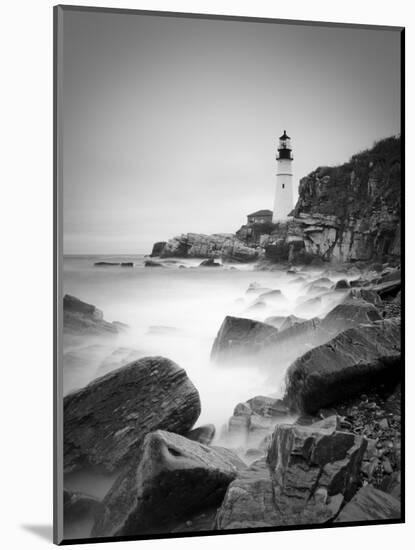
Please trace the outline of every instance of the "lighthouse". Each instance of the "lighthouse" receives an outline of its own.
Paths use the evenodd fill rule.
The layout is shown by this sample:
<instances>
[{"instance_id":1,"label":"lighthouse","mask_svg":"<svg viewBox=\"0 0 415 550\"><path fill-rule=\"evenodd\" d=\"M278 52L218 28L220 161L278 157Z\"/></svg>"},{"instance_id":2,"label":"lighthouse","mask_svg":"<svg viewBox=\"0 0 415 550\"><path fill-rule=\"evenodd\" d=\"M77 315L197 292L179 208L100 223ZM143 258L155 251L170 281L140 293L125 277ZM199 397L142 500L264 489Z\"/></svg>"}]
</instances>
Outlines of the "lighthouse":
<instances>
[{"instance_id":1,"label":"lighthouse","mask_svg":"<svg viewBox=\"0 0 415 550\"><path fill-rule=\"evenodd\" d=\"M284 134L280 136L278 149L276 157L277 163L276 186L274 206L272 219L273 223L280 221L286 220L293 207L293 200L292 165L293 159L291 145L291 140L284 129Z\"/></svg>"}]
</instances>

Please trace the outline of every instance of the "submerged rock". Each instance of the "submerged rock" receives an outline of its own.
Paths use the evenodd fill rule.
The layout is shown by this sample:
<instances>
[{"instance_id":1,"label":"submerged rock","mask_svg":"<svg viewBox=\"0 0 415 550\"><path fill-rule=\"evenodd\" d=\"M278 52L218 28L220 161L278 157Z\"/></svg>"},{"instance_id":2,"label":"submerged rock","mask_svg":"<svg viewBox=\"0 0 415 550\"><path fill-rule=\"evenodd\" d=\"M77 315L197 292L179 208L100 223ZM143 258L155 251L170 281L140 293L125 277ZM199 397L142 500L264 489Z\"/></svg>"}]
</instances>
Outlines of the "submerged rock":
<instances>
[{"instance_id":1,"label":"submerged rock","mask_svg":"<svg viewBox=\"0 0 415 550\"><path fill-rule=\"evenodd\" d=\"M97 518L91 536L134 535L172 531L181 522L194 515L197 511L211 508L221 502L230 482L236 478L238 470L245 468L244 464L232 451L223 448L209 447L172 433L159 430L146 436L138 463L119 476L104 500L106 513Z\"/></svg>"},{"instance_id":2,"label":"submerged rock","mask_svg":"<svg viewBox=\"0 0 415 550\"><path fill-rule=\"evenodd\" d=\"M217 262L215 262L213 258L210 258L203 261L199 264L199 267L221 267L221 264Z\"/></svg>"},{"instance_id":3,"label":"submerged rock","mask_svg":"<svg viewBox=\"0 0 415 550\"><path fill-rule=\"evenodd\" d=\"M147 260L144 262L144 266L147 267L158 267L165 268L165 264L164 266L162 263L154 261L155 260Z\"/></svg>"},{"instance_id":4,"label":"submerged rock","mask_svg":"<svg viewBox=\"0 0 415 550\"><path fill-rule=\"evenodd\" d=\"M356 328L351 328L339 334L326 343L307 352L296 360L290 367L287 373L286 399L292 408L305 412L312 413L319 409L361 393L375 384L385 380L396 380L400 375L400 344L401 340L399 320L390 319L376 322L371 325L362 325Z\"/></svg>"},{"instance_id":5,"label":"submerged rock","mask_svg":"<svg viewBox=\"0 0 415 550\"><path fill-rule=\"evenodd\" d=\"M88 537L95 520L98 515L104 511L104 506L100 500L93 496L78 492L69 491L65 489L63 497L64 505L63 511L64 535L65 538L81 538Z\"/></svg>"},{"instance_id":6,"label":"submerged rock","mask_svg":"<svg viewBox=\"0 0 415 550\"><path fill-rule=\"evenodd\" d=\"M109 471L116 469L134 458L146 434L160 428L179 433L187 433L195 423L200 413L200 401L198 392L187 376L185 371L172 361L162 357L145 357L93 381L84 388L67 395L64 399L64 468L66 472L88 465L98 465Z\"/></svg>"},{"instance_id":7,"label":"submerged rock","mask_svg":"<svg viewBox=\"0 0 415 550\"><path fill-rule=\"evenodd\" d=\"M399 519L401 518L401 508L400 501L393 496L385 492L379 490L370 485L366 485L360 489L352 499L344 507L335 521L336 523L369 521Z\"/></svg>"}]
</instances>

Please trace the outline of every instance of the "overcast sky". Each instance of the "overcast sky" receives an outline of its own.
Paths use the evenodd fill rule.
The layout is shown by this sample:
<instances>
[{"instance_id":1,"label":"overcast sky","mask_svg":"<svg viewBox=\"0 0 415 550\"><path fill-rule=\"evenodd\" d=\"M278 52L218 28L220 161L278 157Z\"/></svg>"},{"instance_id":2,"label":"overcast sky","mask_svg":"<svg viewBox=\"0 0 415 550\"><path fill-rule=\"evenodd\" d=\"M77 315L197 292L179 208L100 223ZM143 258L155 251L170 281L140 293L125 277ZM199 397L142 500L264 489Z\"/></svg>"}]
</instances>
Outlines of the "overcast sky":
<instances>
[{"instance_id":1,"label":"overcast sky","mask_svg":"<svg viewBox=\"0 0 415 550\"><path fill-rule=\"evenodd\" d=\"M400 37L398 31L334 28L307 26L66 11L64 17L63 122L64 244L65 253L150 253L153 242L187 232L234 232L245 222L247 213L264 208L272 209L275 184L277 138L285 128L292 139L294 179L297 188L299 179L320 165L334 165L344 162L354 153L371 146L374 141L400 132Z\"/></svg>"}]
</instances>

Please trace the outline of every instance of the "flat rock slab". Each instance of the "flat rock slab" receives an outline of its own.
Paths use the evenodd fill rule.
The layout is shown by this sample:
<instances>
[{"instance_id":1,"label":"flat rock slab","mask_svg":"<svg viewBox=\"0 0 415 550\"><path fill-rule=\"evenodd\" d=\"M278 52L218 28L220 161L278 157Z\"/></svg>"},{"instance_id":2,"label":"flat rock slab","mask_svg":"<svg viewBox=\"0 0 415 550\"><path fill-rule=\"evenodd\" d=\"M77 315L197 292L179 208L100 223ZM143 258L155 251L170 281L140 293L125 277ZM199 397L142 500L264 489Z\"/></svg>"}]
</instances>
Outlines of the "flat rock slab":
<instances>
[{"instance_id":1,"label":"flat rock slab","mask_svg":"<svg viewBox=\"0 0 415 550\"><path fill-rule=\"evenodd\" d=\"M183 369L168 359L161 357L147 357L133 362L93 381L84 388L67 395L64 399L64 467L66 472L89 465L99 465L109 472L122 466L134 457L146 434L161 427L178 433L187 433L197 420L201 409L199 394Z\"/></svg>"},{"instance_id":2,"label":"flat rock slab","mask_svg":"<svg viewBox=\"0 0 415 550\"><path fill-rule=\"evenodd\" d=\"M223 448L206 446L175 434L159 430L146 436L138 463L120 475L104 500L105 512L98 518L92 531L92 536L132 535L147 533L171 532L189 518L193 518L198 511L209 510L222 501L228 486L236 477L239 470L244 469L245 465L232 451Z\"/></svg>"},{"instance_id":3,"label":"flat rock slab","mask_svg":"<svg viewBox=\"0 0 415 550\"><path fill-rule=\"evenodd\" d=\"M385 520L397 519L401 518L401 508L400 501L393 496L385 492L378 490L371 485L367 485L358 491L355 495L344 507L335 521L337 523L347 522Z\"/></svg>"},{"instance_id":4,"label":"flat rock slab","mask_svg":"<svg viewBox=\"0 0 415 550\"><path fill-rule=\"evenodd\" d=\"M286 402L294 409L311 414L322 408L356 395L380 381L400 377L401 340L400 319L389 319L368 325L362 325L342 332L326 343L311 350L300 357L290 366L287 373Z\"/></svg>"}]
</instances>

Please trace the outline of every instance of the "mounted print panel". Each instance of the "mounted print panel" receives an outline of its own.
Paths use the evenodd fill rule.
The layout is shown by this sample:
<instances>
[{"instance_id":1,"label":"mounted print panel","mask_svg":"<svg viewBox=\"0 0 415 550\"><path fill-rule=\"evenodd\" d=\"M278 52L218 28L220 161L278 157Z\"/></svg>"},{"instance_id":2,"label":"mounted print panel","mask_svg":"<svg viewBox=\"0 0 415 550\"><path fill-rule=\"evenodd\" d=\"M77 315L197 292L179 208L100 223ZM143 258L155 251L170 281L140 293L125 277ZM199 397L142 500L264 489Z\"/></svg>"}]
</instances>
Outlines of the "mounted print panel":
<instances>
[{"instance_id":1,"label":"mounted print panel","mask_svg":"<svg viewBox=\"0 0 415 550\"><path fill-rule=\"evenodd\" d=\"M404 30L400 28L61 6L55 8L55 490L55 543L62 544L404 522L403 418L404 372L401 329L404 153L402 71Z\"/></svg>"}]
</instances>

